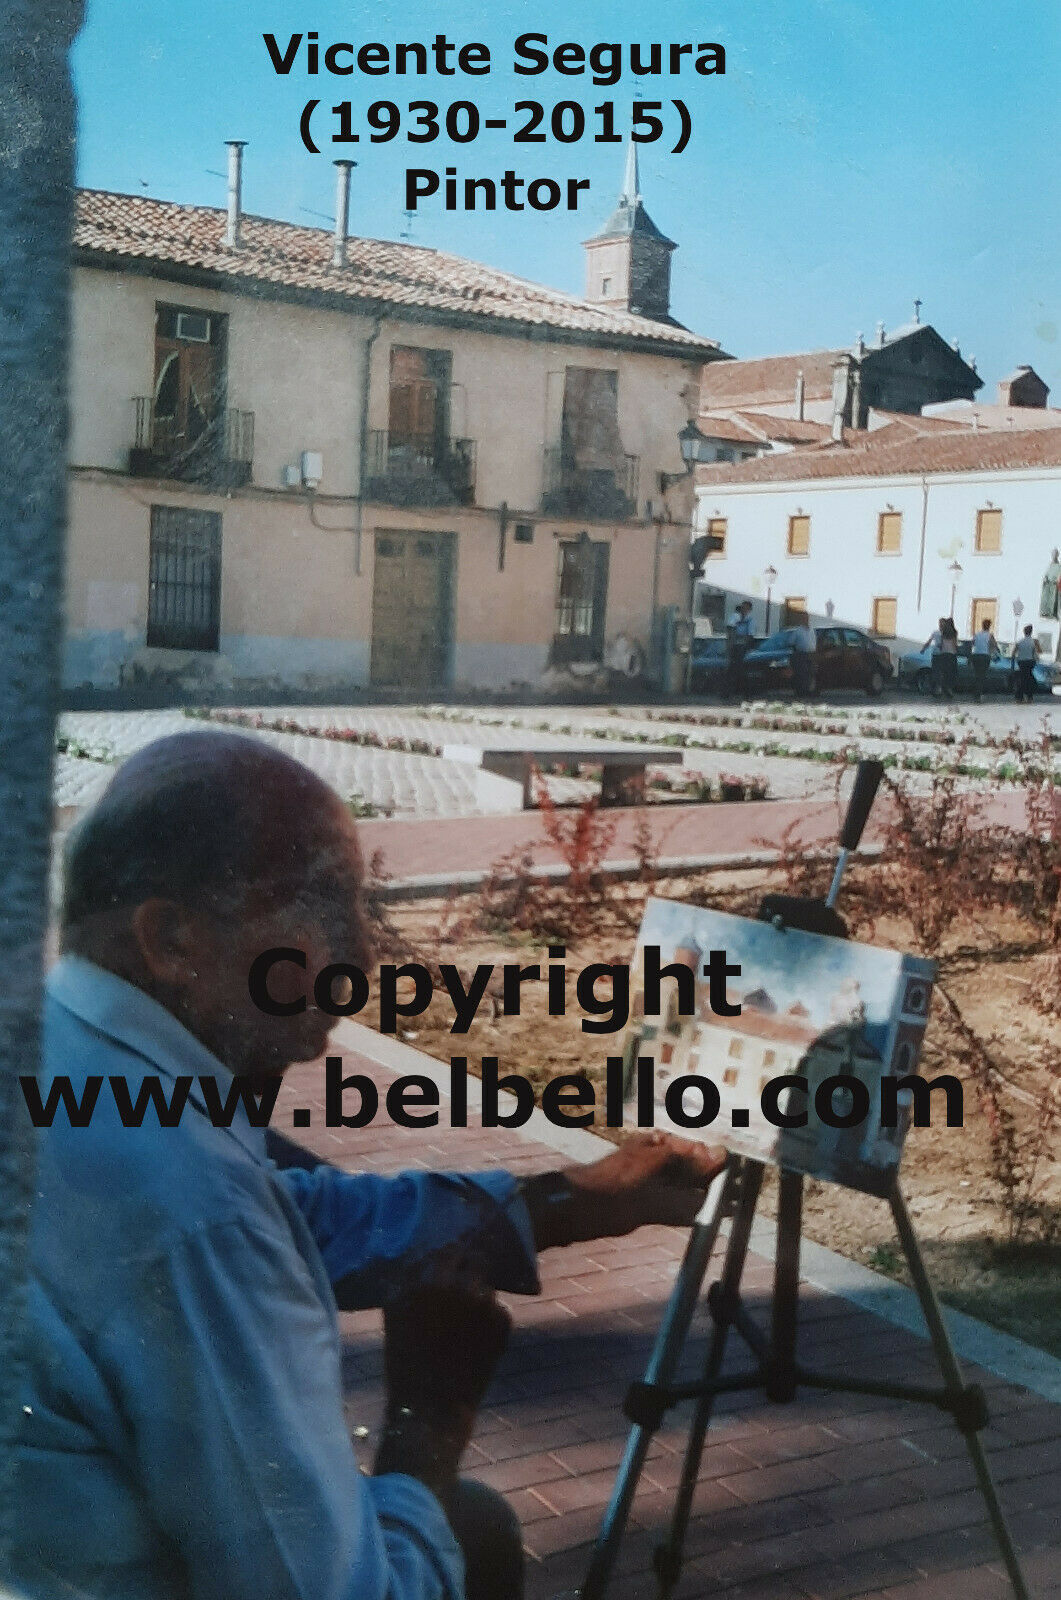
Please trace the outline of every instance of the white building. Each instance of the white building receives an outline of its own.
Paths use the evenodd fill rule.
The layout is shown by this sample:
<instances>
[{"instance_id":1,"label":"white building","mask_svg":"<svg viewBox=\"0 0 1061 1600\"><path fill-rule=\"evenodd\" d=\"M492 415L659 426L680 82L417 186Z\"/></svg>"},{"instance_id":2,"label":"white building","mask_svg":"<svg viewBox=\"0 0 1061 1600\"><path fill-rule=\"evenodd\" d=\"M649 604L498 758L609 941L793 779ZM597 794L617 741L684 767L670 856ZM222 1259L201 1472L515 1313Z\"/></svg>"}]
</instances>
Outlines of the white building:
<instances>
[{"instance_id":1,"label":"white building","mask_svg":"<svg viewBox=\"0 0 1061 1600\"><path fill-rule=\"evenodd\" d=\"M738 598L752 598L756 632L772 631L802 611L818 626L832 618L875 633L901 650L921 646L941 616L952 613L963 637L989 616L1001 641L1011 639L1018 624L1034 623L1045 653L1055 657L1059 651L1058 590L1044 580L1061 537L1061 426L981 428L962 423L912 417L820 447L805 447L730 464L699 467L692 536L713 535L722 547L706 558L693 595L697 632L718 631Z\"/></svg>"}]
</instances>

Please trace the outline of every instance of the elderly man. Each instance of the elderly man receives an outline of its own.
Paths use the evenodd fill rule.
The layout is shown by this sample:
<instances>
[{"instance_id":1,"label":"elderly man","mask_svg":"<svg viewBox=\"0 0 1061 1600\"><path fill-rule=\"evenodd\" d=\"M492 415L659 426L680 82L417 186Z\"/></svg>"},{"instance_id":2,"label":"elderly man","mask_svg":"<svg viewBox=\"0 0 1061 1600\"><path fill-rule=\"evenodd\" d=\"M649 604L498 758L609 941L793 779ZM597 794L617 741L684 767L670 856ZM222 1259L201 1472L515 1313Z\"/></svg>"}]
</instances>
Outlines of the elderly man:
<instances>
[{"instance_id":1,"label":"elderly man","mask_svg":"<svg viewBox=\"0 0 1061 1600\"><path fill-rule=\"evenodd\" d=\"M31 1339L19 1466L17 1577L26 1593L148 1600L455 1600L464 1594L507 1600L520 1591L519 1541L496 1500L457 1481L458 1463L507 1330L490 1290L536 1291L535 1249L662 1221L689 1222L720 1162L703 1148L649 1135L598 1163L521 1183L501 1171L465 1176L416 1172L390 1180L271 1162L248 1089L323 1051L332 1021L317 1011L265 1018L248 997L247 972L256 954L278 944L302 947L312 971L334 958L365 965L371 941L359 907L361 864L354 827L338 798L310 772L258 740L202 731L162 739L127 762L72 837L67 853L61 958L49 981L42 1094L63 1100L41 1137L32 1230ZM362 1476L344 1425L335 1285L343 1307L384 1305L387 1411L373 1477ZM167 1105L188 1096L180 1117L155 1104L139 1121L118 1111L161 1088ZM109 1079L112 1092L90 1104L92 1083Z\"/></svg>"}]
</instances>

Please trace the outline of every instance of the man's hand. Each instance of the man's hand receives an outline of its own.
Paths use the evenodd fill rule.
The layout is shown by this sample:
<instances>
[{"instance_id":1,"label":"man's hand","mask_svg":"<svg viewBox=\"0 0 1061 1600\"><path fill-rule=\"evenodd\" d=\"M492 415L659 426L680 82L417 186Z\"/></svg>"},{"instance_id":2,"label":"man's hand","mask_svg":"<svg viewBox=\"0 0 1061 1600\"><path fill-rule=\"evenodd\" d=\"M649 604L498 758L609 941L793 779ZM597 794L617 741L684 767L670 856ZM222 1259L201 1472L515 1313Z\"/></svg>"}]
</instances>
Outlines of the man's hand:
<instances>
[{"instance_id":1,"label":"man's hand","mask_svg":"<svg viewBox=\"0 0 1061 1600\"><path fill-rule=\"evenodd\" d=\"M594 1163L565 1169L561 1177L568 1193L555 1202L539 1198L547 1193L546 1183L535 1193L536 1180L529 1180L525 1194L538 1248L625 1234L648 1223L690 1226L701 1208L710 1183L724 1168L727 1158L726 1150L658 1131L634 1135L613 1153Z\"/></svg>"},{"instance_id":2,"label":"man's hand","mask_svg":"<svg viewBox=\"0 0 1061 1600\"><path fill-rule=\"evenodd\" d=\"M436 1284L410 1288L385 1307L384 1373L387 1398L387 1410L375 1473L402 1472L416 1477L440 1494L455 1480L461 1455L469 1442L477 1410L507 1343L511 1320L490 1292L463 1284Z\"/></svg>"}]
</instances>

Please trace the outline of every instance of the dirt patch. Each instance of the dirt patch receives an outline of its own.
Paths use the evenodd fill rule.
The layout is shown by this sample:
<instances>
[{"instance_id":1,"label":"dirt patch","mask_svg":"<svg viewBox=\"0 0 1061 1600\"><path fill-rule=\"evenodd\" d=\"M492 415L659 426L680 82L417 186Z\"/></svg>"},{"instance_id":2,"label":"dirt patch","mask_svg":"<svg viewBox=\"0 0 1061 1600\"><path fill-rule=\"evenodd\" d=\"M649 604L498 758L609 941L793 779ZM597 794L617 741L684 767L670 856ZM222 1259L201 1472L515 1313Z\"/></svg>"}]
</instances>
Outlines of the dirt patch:
<instances>
[{"instance_id":1,"label":"dirt patch","mask_svg":"<svg viewBox=\"0 0 1061 1600\"><path fill-rule=\"evenodd\" d=\"M1061 1165L1056 1142L1039 1160L1035 1182L1038 1221L1020 1244L1012 1244L1005 1194L992 1159L992 1127L970 1075L957 1068L965 1093L964 1126L911 1130L904 1158L902 1183L934 1282L945 1301L1061 1357ZM1027 1003L1042 945L1038 931L1015 915L994 915L989 932L973 918L951 930L941 976L965 1015L993 1044L1014 1092L1004 1101L1018 1125L1032 1115L1028 1099L1046 1084L1041 1065L1057 1023ZM465 1055L474 1073L485 1055L498 1058L500 1072L518 1072L539 1090L558 1074L585 1073L597 1090L598 1114L602 1124L604 1058L619 1051L621 1034L585 1034L572 994L568 1015L550 1015L545 983L523 985L520 1016L502 1015L499 980L466 1034L452 1033L453 1009L447 995L437 993L429 1009L399 1035L439 1060ZM428 900L389 907L393 930L422 960L453 961L463 973L482 963L548 966L548 951L532 936L470 928L468 910ZM886 1203L813 1180L806 1185L805 1232L812 1239L884 1274L902 1278L902 1256ZM661 892L670 898L753 915L762 892L781 886L769 869L669 879ZM646 889L633 883L622 889L622 913L612 926L567 946L566 961L570 976L593 961L628 961ZM929 1027L922 1065L927 1075L955 1071L943 1009L938 1006ZM904 929L881 921L872 942L904 949ZM875 868L865 864L851 873L851 892L866 891ZM625 1135L598 1125L596 1131L619 1142ZM767 1183L764 1206L771 1208L773 1185ZM452 938L440 945L440 931L449 926Z\"/></svg>"}]
</instances>

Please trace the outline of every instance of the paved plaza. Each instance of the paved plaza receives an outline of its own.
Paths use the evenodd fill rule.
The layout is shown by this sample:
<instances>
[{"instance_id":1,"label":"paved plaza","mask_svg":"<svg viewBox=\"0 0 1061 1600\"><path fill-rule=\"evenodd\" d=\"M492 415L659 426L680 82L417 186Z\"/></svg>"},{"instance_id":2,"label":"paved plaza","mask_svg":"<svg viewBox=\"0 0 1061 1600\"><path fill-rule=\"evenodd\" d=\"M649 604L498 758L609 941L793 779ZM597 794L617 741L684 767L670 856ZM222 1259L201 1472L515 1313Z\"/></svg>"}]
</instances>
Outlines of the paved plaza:
<instances>
[{"instance_id":1,"label":"paved plaza","mask_svg":"<svg viewBox=\"0 0 1061 1600\"><path fill-rule=\"evenodd\" d=\"M1044 728L1061 729L1061 700L1054 698L1023 708L1006 701L976 706L943 706L921 699L889 704L852 699L836 705L805 707L791 705L615 707L267 707L240 711L241 723L259 721L255 733L309 765L345 797L382 816L423 820L500 815L518 809L512 786L439 753L444 745L491 747L524 736L533 745L552 744L558 764L572 748L599 745L602 750L683 742L681 766L648 771L666 786L697 778L716 782L723 773L766 782L771 800L800 803L829 800L835 789L836 765L823 757L848 749L865 756L898 757L921 768L958 750L966 764L991 772L1013 761L1001 742L1012 732L1033 740ZM67 748L57 761L56 804L74 810L87 806L104 785L115 763L157 736L201 725L178 711L67 712L60 721ZM593 782L562 774L547 781L556 801L576 800L596 791ZM906 779L913 784L928 781L924 771L911 768Z\"/></svg>"},{"instance_id":2,"label":"paved plaza","mask_svg":"<svg viewBox=\"0 0 1061 1600\"><path fill-rule=\"evenodd\" d=\"M724 1595L730 1600L1005 1600L1008 1590L959 1433L933 1407L806 1392L788 1407L771 1406L751 1392L721 1401L695 1493L681 1597ZM626 1385L642 1374L684 1243L682 1232L647 1227L628 1238L553 1251L542 1258L542 1296L507 1299L515 1324L513 1340L485 1404L465 1469L506 1494L522 1522L529 1567L528 1600L574 1600L615 1474L627 1429L620 1409ZM995 1370L965 1369L988 1390L992 1418L983 1437L1036 1600L1055 1600L1061 1586L1061 1362L1032 1360L1039 1392L1012 1382ZM544 1139L567 1140L555 1130L488 1130L448 1128L444 1109L439 1127L417 1138L385 1121L361 1130L313 1128L296 1136L347 1169L388 1174L407 1168L544 1170L566 1160ZM821 1286L821 1272L802 1291L801 1356L823 1369L911 1382L935 1382L937 1374L927 1340L874 1313L872 1292L857 1304ZM610 1594L614 1600L652 1600L652 1556L673 1504L688 1420L684 1411L672 1414L654 1442ZM375 1312L343 1316L348 1417L367 1465L382 1412L380 1320ZM343 1024L332 1039L348 1071L368 1072L382 1087L397 1070L438 1069L408 1046L370 1041L365 1030ZM289 1073L277 1114L282 1130L296 1105L322 1120L323 1090L319 1063ZM746 1278L749 1305L762 1314L772 1269L763 1255L755 1255ZM703 1358L709 1321L701 1311L687 1357L690 1374ZM985 1329L984 1359L1011 1351ZM583 1160L595 1153L592 1135L577 1134ZM881 1279L881 1309L901 1291Z\"/></svg>"}]
</instances>

